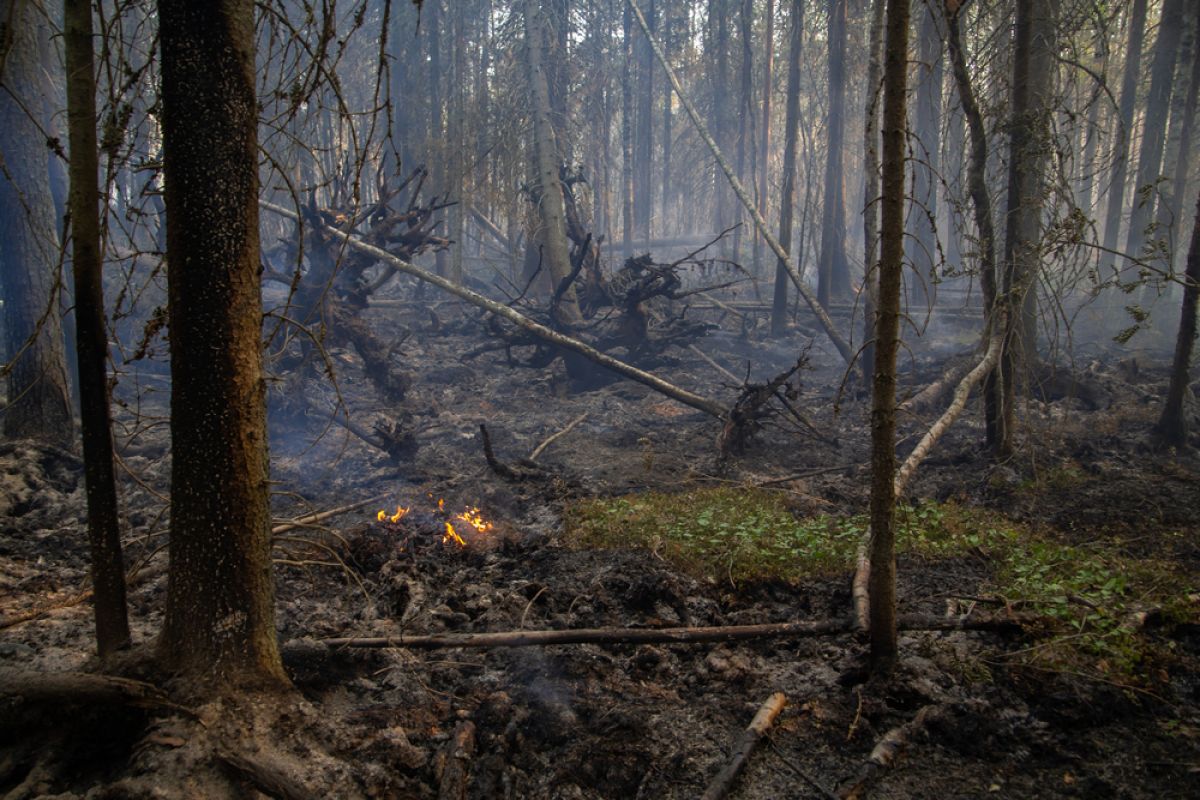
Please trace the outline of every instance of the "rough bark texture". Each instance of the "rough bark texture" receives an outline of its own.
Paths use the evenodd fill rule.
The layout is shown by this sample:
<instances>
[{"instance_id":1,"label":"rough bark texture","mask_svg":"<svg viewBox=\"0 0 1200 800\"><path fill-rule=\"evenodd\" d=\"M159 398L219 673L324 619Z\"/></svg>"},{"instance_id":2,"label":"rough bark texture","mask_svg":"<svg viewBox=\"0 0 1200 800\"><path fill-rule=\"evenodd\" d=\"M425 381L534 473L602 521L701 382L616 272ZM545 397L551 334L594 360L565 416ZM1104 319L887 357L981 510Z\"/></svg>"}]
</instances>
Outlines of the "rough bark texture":
<instances>
[{"instance_id":1,"label":"rough bark texture","mask_svg":"<svg viewBox=\"0 0 1200 800\"><path fill-rule=\"evenodd\" d=\"M1165 443L1178 446L1186 442L1187 426L1184 411L1184 401L1188 386L1190 364L1197 330L1197 298L1200 293L1200 200L1198 200L1186 271L1186 282L1183 299L1181 317L1166 404L1156 430Z\"/></svg>"},{"instance_id":2,"label":"rough bark texture","mask_svg":"<svg viewBox=\"0 0 1200 800\"><path fill-rule=\"evenodd\" d=\"M903 262L905 179L905 143L909 0L888 0L884 74L882 210L879 297L876 319L876 352L871 415L872 459L870 578L870 658L872 670L878 674L890 672L896 660L897 644L894 531L895 415L896 361L899 342L899 303Z\"/></svg>"},{"instance_id":3,"label":"rough bark texture","mask_svg":"<svg viewBox=\"0 0 1200 800\"><path fill-rule=\"evenodd\" d=\"M869 54L864 133L864 201L863 205L864 257L863 295L864 301L863 326L863 343L859 357L863 387L871 386L873 380L875 353L875 313L877 298L879 232L880 158L880 114L883 47L886 0L873 0L872 17L869 35Z\"/></svg>"},{"instance_id":4,"label":"rough bark texture","mask_svg":"<svg viewBox=\"0 0 1200 800\"><path fill-rule=\"evenodd\" d=\"M8 372L8 405L3 411L3 434L9 438L29 438L65 448L73 447L73 423L62 330L56 297L59 257L58 227L48 181L50 152L37 122L28 115L42 107L39 97L44 89L43 52L50 34L38 3L27 0L0 0L0 21L6 26L0 92L0 154L3 158L3 172L0 176L0 279L3 283L5 352L10 360L1 373Z\"/></svg>"},{"instance_id":5,"label":"rough bark texture","mask_svg":"<svg viewBox=\"0 0 1200 800\"><path fill-rule=\"evenodd\" d=\"M802 50L804 21L804 0L793 0L791 7L791 29L788 60L788 83L786 109L784 153L780 215L780 244L785 251L791 252L795 196L795 183L799 119L800 81L800 62ZM788 295L788 264L777 259L775 275L772 314L772 335L781 336L785 333Z\"/></svg>"},{"instance_id":6,"label":"rough bark texture","mask_svg":"<svg viewBox=\"0 0 1200 800\"><path fill-rule=\"evenodd\" d=\"M108 341L105 326L98 207L99 201L92 13L90 0L66 0L64 7L64 27L70 155L70 189L69 206L72 225L72 260L75 288L76 335L83 452L88 514L88 529L98 650L101 657L130 644L115 481L106 368Z\"/></svg>"},{"instance_id":7,"label":"rough bark texture","mask_svg":"<svg viewBox=\"0 0 1200 800\"><path fill-rule=\"evenodd\" d=\"M249 0L227 0L202 4L178 0L159 0L168 245L169 315L172 377L171 416L172 446L170 561L167 605L159 652L165 662L197 681L241 684L286 682L276 644L271 567L265 393L260 342L262 318L259 282L258 195L253 3Z\"/></svg>"}]
</instances>

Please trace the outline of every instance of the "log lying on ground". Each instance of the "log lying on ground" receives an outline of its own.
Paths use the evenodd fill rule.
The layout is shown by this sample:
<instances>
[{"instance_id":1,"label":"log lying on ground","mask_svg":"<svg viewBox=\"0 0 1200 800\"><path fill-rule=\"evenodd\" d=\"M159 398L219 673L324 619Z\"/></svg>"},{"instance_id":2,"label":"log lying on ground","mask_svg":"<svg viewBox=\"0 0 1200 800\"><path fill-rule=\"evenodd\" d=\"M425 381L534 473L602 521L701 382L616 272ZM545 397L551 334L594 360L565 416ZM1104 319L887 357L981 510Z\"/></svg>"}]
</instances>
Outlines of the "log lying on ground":
<instances>
[{"instance_id":1,"label":"log lying on ground","mask_svg":"<svg viewBox=\"0 0 1200 800\"><path fill-rule=\"evenodd\" d=\"M125 705L149 708L176 707L162 690L151 684L119 677L77 672L40 672L5 669L0 671L0 699L17 699L21 702L96 705Z\"/></svg>"},{"instance_id":2,"label":"log lying on ground","mask_svg":"<svg viewBox=\"0 0 1200 800\"><path fill-rule=\"evenodd\" d=\"M763 217L708 131L695 108L685 94L674 70L670 65L657 39L651 30L636 2L627 0L631 10L682 105L728 180L735 193L746 208L759 232L781 264L785 266L792 281L820 323L825 333L848 364L854 360L854 352L837 330L829 315L809 288L788 254L771 232Z\"/></svg>"},{"instance_id":3,"label":"log lying on ground","mask_svg":"<svg viewBox=\"0 0 1200 800\"><path fill-rule=\"evenodd\" d=\"M735 780L767 731L786 705L786 696L781 692L775 692L761 705L749 726L743 731L734 748L731 759L713 779L702 796L702 800L720 800L726 796L732 788Z\"/></svg>"},{"instance_id":4,"label":"log lying on ground","mask_svg":"<svg viewBox=\"0 0 1200 800\"><path fill-rule=\"evenodd\" d=\"M834 619L814 621L733 626L658 628L600 628L559 630L417 635L360 638L350 637L322 639L314 646L329 649L348 648L396 648L419 649L466 648L478 649L576 644L615 644L692 643L724 642L767 638L808 637L842 635L853 632L856 628L851 620ZM907 615L900 618L899 627L904 630L939 631L981 631L1018 632L1022 629L1019 620L1012 618L937 617L926 615ZM312 642L284 646L305 655L313 653Z\"/></svg>"},{"instance_id":5,"label":"log lying on ground","mask_svg":"<svg viewBox=\"0 0 1200 800\"><path fill-rule=\"evenodd\" d=\"M583 342L553 330L532 320L510 307L489 299L448 279L429 272L341 231L326 227L325 232L341 239L351 248L384 262L399 271L416 277L516 325L520 328L552 344L579 354L593 362L640 383L677 401L721 419L726 415L727 409L719 403L675 386L651 374L610 356ZM261 207L285 217L296 219L296 212L260 199Z\"/></svg>"},{"instance_id":6,"label":"log lying on ground","mask_svg":"<svg viewBox=\"0 0 1200 800\"><path fill-rule=\"evenodd\" d=\"M237 778L249 783L266 796L283 800L320 800L323 796L315 793L302 784L290 773L294 771L282 762L265 754L250 755L244 747L226 747L218 748L217 757L224 767Z\"/></svg>"}]
</instances>

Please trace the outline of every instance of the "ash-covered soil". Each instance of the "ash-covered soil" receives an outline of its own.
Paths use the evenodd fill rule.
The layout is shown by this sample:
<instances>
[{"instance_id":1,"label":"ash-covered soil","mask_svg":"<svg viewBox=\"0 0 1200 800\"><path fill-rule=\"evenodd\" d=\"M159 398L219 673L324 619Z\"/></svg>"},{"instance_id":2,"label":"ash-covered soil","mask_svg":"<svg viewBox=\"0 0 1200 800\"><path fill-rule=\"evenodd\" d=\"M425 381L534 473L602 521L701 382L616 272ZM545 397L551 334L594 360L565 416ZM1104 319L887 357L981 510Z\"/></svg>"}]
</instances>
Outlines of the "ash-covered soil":
<instances>
[{"instance_id":1,"label":"ash-covered soil","mask_svg":"<svg viewBox=\"0 0 1200 800\"><path fill-rule=\"evenodd\" d=\"M448 304L373 310L377 328L401 338L391 363L414 378L403 404L380 401L350 350L329 353L341 372L336 392L317 372L273 386L272 451L278 521L370 499L365 507L277 535L278 626L299 697L289 697L255 736L292 755L290 774L318 796L522 798L688 798L700 796L761 703L778 690L789 702L730 796L736 798L822 797L854 784L883 734L921 717L896 765L871 776L864 791L871 797L1200 797L1200 637L1195 626L1147 628L1175 656L1141 685L1021 668L1015 654L1039 644L1033 638L982 632L905 633L897 677L885 686L864 683L865 643L851 636L765 639L725 644L595 644L499 649L347 649L321 655L311 639L495 631L728 625L846 618L851 608L849 573L792 585L697 581L648 551L571 549L562 537L562 510L573 498L721 484L766 485L786 494L796 514L862 512L868 493L866 403L838 360L817 341L789 395L811 429L781 412L737 457L718 458L719 421L626 380L580 392L559 369L511 368L502 351L461 358L485 341L475 312ZM919 472L909 495L983 506L1044 525L1070 542L1120 536L1131 554L1161 553L1199 575L1200 464L1192 454L1155 452L1146 445L1165 387L1166 364L1143 356L1133 368L1103 358L1075 368L1103 404L1050 394L1026 408L1020 457L1001 466L986 459L978 407L957 423ZM0 448L0 667L57 671L89 668L93 644L89 609L81 463L70 454L15 442ZM255 712L227 708L203 730L188 715L161 709L95 718L76 708L31 721L10 704L0 708L0 791L15 797L190 797L259 795L237 775L218 782L214 752L190 746L215 730L235 730ZM164 597L165 491L170 468L164 415L167 379L158 376L118 388L128 564L146 564L130 595L136 640L152 644ZM901 611L942 614L951 596L975 595L989 568L983 557L938 561L906 556L899 565ZM760 382L790 366L810 340L763 341L753 331L710 335L699 346L728 370ZM699 394L732 403L738 388L693 352L672 350L654 373ZM398 461L319 413L336 409L338 397L361 432L398 422L415 436L416 449ZM907 390L917 390L941 374L952 347L915 353L905 365ZM493 526L483 533L459 521L467 547L443 541L445 523L472 506ZM901 453L909 451L937 411L903 418ZM484 459L479 424L489 429L496 458L516 472L502 477ZM521 459L585 412L586 417L530 463ZM398 506L414 509L395 524L375 517ZM307 412L279 396L303 391Z\"/></svg>"}]
</instances>

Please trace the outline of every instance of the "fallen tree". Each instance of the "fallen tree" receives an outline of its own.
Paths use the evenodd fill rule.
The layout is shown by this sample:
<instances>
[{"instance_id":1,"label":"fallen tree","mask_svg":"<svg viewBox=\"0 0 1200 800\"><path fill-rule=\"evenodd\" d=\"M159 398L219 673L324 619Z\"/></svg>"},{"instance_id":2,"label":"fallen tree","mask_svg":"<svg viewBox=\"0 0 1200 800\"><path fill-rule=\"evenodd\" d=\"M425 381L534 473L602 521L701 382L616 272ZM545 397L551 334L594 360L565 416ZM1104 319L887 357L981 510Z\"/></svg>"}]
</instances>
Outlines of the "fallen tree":
<instances>
[{"instance_id":1,"label":"fallen tree","mask_svg":"<svg viewBox=\"0 0 1200 800\"><path fill-rule=\"evenodd\" d=\"M340 240L348 247L382 262L395 270L415 277L511 323L547 342L582 356L597 364L642 384L683 404L697 409L720 419L725 417L728 410L717 402L685 390L609 355L579 340L554 330L531 319L512 308L392 255L379 247L369 244L346 232L325 226L324 230L327 234ZM261 199L260 207L280 215L298 220L299 216L296 212Z\"/></svg>"}]
</instances>

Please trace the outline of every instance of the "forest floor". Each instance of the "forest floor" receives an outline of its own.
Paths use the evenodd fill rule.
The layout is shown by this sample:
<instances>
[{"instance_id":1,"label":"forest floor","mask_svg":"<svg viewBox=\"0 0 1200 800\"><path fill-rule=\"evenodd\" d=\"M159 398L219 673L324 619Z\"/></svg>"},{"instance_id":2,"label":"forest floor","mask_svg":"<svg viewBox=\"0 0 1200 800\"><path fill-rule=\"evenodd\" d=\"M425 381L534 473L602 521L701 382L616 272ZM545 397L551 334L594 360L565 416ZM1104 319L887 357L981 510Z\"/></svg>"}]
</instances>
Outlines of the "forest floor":
<instances>
[{"instance_id":1,"label":"forest floor","mask_svg":"<svg viewBox=\"0 0 1200 800\"><path fill-rule=\"evenodd\" d=\"M835 355L816 342L789 393L813 430L776 417L740 456L718 458L719 422L630 381L574 392L556 366L539 370L507 366L502 351L461 358L485 340L476 312L449 304L373 311L380 330L413 332L392 359L415 379L401 409L379 401L351 352L333 351L349 416L364 429L405 416L418 447L400 463L318 416L273 419L271 444L278 520L371 499L363 508L277 536L277 620L298 697L260 733L293 758L287 773L316 796L522 798L693 798L701 794L764 699L783 691L788 704L737 783L731 798L820 797L851 790L871 797L1200 797L1200 462L1193 453L1158 453L1147 445L1165 388L1166 361L1076 355L1075 370L1088 391L1031 401L1024 408L1019 456L1000 466L987 459L977 402L937 447L906 493L898 574L901 612L1020 618L1021 633L905 631L896 676L884 685L865 682L866 643L852 634L700 644L587 644L491 649L348 649L322 656L313 639L495 631L736 625L849 618L851 565L844 552L861 536L869 486L867 407ZM87 582L82 466L73 455L16 443L0 448L0 667L53 672L92 668L91 608L75 601ZM62 708L32 725L11 702L0 706L0 797L180 797L257 795L237 778L219 785L211 756L188 750L197 729L176 711L134 709L100 719ZM141 432L123 446L128 563L161 563L168 464L165 426L149 421L165 409L165 378L146 375ZM802 534L838 540L807 565L716 541L716 555L688 537L746 496L784 510ZM791 366L809 339L715 333L700 345L729 371L761 381ZM739 389L686 349L653 371L699 394L732 402ZM907 355L902 390L910 394L939 376L950 355L971 349L970 335L944 330L934 346ZM151 643L161 620L166 578L150 568L130 592L135 639ZM872 750L887 732L905 725L906 750L889 769L867 769ZM901 454L910 450L937 410L901 419ZM496 457L516 471L505 477L488 467L478 433L488 426ZM316 376L300 385L312 404L333 403L332 389ZM529 464L519 460L584 414L582 420ZM484 532L455 516L468 508L491 524ZM446 521L464 534L465 546L443 541ZM376 517L399 506L413 509L396 524ZM314 740L328 760L301 762Z\"/></svg>"}]
</instances>

